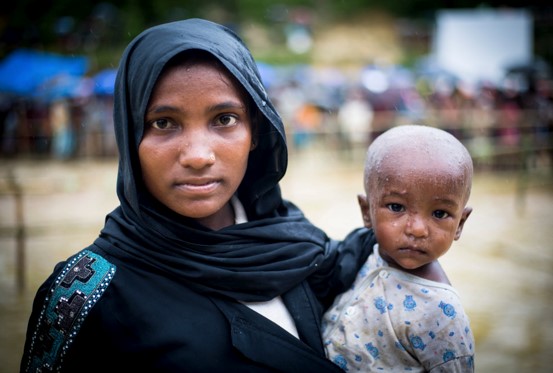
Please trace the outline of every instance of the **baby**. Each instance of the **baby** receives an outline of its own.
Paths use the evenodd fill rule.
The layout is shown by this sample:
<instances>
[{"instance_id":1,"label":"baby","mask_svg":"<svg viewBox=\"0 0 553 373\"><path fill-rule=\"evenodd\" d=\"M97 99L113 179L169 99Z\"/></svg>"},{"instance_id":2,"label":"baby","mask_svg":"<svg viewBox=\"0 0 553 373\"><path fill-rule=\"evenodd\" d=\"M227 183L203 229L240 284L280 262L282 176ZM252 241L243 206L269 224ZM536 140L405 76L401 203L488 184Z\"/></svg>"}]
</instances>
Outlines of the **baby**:
<instances>
[{"instance_id":1,"label":"baby","mask_svg":"<svg viewBox=\"0 0 553 373\"><path fill-rule=\"evenodd\" d=\"M388 130L374 140L368 149L364 172L365 195L358 195L364 226L374 229L378 244L359 273L352 288L338 297L323 318L323 338L328 357L346 371L474 372L474 339L468 318L464 311L459 297L438 262L438 258L446 253L454 240L459 240L464 224L473 210L467 204L470 195L473 172L472 159L466 148L454 136L440 129L419 125L402 125Z\"/></svg>"}]
</instances>

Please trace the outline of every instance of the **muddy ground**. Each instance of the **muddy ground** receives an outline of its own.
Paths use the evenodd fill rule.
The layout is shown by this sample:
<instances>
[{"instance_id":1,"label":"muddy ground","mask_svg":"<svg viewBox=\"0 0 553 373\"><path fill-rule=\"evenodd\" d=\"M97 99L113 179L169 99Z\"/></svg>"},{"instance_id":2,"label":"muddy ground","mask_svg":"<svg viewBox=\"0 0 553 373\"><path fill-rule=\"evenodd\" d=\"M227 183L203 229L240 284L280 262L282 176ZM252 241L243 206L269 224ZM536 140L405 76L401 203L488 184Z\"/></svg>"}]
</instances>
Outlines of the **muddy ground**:
<instances>
[{"instance_id":1,"label":"muddy ground","mask_svg":"<svg viewBox=\"0 0 553 373\"><path fill-rule=\"evenodd\" d=\"M553 179L549 171L539 170L522 179L517 173L477 173L470 202L474 209L461 238L443 258L442 263L462 297L476 337L476 372L549 372L553 362L553 201ZM89 244L102 226L105 214L116 206L115 187L116 165L114 160L66 162L28 161L0 161L0 331L0 371L7 373L17 372L23 344L23 338L34 292L58 261ZM351 229L362 224L355 195L362 191L360 162L345 162L321 152L293 153L287 174L282 183L283 194L301 207L310 219L336 238L341 238ZM25 246L24 271L20 273L17 261L15 199L8 182L11 171L23 191L22 205L26 239Z\"/></svg>"}]
</instances>

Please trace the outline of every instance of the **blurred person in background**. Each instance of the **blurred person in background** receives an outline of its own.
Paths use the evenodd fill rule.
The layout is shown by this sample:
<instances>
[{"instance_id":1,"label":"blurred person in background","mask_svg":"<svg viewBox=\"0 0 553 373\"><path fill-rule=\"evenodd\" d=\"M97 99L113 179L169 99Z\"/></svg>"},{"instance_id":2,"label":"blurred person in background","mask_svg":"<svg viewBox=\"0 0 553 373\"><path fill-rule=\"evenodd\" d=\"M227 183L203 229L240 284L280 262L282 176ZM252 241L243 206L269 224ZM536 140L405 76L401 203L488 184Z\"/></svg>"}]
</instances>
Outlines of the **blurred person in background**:
<instances>
[{"instance_id":1,"label":"blurred person in background","mask_svg":"<svg viewBox=\"0 0 553 373\"><path fill-rule=\"evenodd\" d=\"M363 90L358 87L352 87L347 92L344 102L340 105L337 115L337 119L343 144L342 149L347 154L347 158L353 160L356 154L364 150L371 139L372 127L372 123L374 116L374 112L372 106L365 95Z\"/></svg>"}]
</instances>

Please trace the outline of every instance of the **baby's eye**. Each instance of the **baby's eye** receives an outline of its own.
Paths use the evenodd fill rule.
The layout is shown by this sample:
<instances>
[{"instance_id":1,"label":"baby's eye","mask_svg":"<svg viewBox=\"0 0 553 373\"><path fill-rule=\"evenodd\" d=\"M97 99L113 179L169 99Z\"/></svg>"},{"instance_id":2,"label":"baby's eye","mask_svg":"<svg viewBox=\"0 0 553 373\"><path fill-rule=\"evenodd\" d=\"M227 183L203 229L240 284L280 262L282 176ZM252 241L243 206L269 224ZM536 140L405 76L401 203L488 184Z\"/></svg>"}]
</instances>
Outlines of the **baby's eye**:
<instances>
[{"instance_id":1,"label":"baby's eye","mask_svg":"<svg viewBox=\"0 0 553 373\"><path fill-rule=\"evenodd\" d=\"M237 119L235 116L226 114L218 117L216 121L216 125L228 127L229 126L235 125L237 121Z\"/></svg>"},{"instance_id":2,"label":"baby's eye","mask_svg":"<svg viewBox=\"0 0 553 373\"><path fill-rule=\"evenodd\" d=\"M442 210L437 210L433 212L433 216L439 219L444 219L448 217L449 215L446 211Z\"/></svg>"},{"instance_id":3,"label":"baby's eye","mask_svg":"<svg viewBox=\"0 0 553 373\"><path fill-rule=\"evenodd\" d=\"M404 211L404 209L403 205L395 203L391 203L386 205L389 210L395 212L400 212Z\"/></svg>"}]
</instances>

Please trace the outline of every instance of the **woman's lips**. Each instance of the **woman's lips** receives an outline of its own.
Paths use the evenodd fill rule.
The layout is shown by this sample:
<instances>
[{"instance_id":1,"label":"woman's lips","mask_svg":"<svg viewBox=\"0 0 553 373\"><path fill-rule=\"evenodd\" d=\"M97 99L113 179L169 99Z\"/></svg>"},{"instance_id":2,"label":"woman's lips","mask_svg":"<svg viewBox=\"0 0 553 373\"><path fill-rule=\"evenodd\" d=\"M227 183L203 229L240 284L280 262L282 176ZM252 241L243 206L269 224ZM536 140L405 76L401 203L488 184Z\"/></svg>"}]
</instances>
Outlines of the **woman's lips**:
<instances>
[{"instance_id":1,"label":"woman's lips","mask_svg":"<svg viewBox=\"0 0 553 373\"><path fill-rule=\"evenodd\" d=\"M193 180L188 180L176 183L175 186L178 189L186 192L199 193L206 194L204 193L209 193L213 191L217 188L220 183L220 181L213 179L195 179Z\"/></svg>"}]
</instances>

